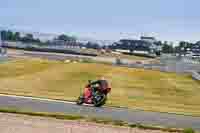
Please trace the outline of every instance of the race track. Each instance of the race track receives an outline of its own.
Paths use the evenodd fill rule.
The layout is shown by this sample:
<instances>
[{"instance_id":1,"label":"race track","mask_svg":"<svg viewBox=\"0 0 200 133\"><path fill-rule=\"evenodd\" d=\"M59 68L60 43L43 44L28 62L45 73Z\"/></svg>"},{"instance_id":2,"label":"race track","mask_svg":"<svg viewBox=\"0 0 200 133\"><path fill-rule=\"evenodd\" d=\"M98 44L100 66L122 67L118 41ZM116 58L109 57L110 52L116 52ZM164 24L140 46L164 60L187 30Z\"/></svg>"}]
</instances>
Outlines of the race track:
<instances>
[{"instance_id":1,"label":"race track","mask_svg":"<svg viewBox=\"0 0 200 133\"><path fill-rule=\"evenodd\" d=\"M93 117L98 117L109 118L115 120L119 120L126 121L132 123L140 123L144 124L169 127L184 128L192 128L200 131L200 117L196 117L180 115L164 113L153 112L149 112L140 110L132 110L121 108L112 108L108 107L98 108L86 106L78 106L74 104L69 102L52 100L44 99L39 99L23 97L16 97L10 96L0 95L0 107L11 107L23 109L26 109L38 112L63 113L70 114L74 114ZM200 70L199 64L191 64L172 58L161 58L161 62L166 65L163 69L165 70L167 67L167 71L184 72L192 70ZM22 56L41 57L49 59L58 60L63 60L67 59L69 55L66 56L36 53L28 53L24 54L24 53L15 54L11 53L13 54L9 54L9 56L17 56L15 57ZM108 61L114 61L113 59L109 59Z\"/></svg>"},{"instance_id":2,"label":"race track","mask_svg":"<svg viewBox=\"0 0 200 133\"><path fill-rule=\"evenodd\" d=\"M132 123L139 123L151 125L170 127L183 128L192 128L200 131L200 117L196 117L180 115L164 113L152 112L143 111L139 110L131 110L123 108L118 108L106 107L98 108L87 106L79 106L69 102L64 101L52 100L35 98L25 97L16 96L0 95L0 106L1 108L8 107L29 110L36 112L40 112L61 113L78 115L94 117L107 118L115 120L120 120Z\"/></svg>"}]
</instances>

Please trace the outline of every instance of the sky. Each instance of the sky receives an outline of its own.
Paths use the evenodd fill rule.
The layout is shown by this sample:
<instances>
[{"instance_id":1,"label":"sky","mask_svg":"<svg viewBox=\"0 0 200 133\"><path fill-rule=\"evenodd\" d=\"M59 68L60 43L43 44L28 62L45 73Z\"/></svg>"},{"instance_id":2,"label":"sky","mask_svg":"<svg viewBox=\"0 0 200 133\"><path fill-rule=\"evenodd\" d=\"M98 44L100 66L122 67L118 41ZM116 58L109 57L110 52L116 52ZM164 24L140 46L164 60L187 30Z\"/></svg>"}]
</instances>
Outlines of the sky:
<instances>
[{"instance_id":1,"label":"sky","mask_svg":"<svg viewBox=\"0 0 200 133\"><path fill-rule=\"evenodd\" d=\"M140 35L154 36L159 40L178 41L182 40L189 41L195 41L200 40L200 7L199 9L200 1L198 0L0 0L0 27L29 31L48 33L64 33L81 37L87 37L106 40L117 40L121 38L132 38L137 39Z\"/></svg>"}]
</instances>

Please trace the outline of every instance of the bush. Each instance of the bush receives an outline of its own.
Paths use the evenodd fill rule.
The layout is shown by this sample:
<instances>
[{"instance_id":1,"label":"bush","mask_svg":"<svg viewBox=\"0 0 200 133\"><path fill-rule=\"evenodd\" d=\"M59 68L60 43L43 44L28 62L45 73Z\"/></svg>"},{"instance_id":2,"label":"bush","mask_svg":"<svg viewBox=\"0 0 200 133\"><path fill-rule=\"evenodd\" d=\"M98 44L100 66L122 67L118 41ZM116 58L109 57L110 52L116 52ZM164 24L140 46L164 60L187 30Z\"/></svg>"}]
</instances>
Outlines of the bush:
<instances>
[{"instance_id":1,"label":"bush","mask_svg":"<svg viewBox=\"0 0 200 133\"><path fill-rule=\"evenodd\" d=\"M189 128L187 129L186 129L182 132L185 133L195 133L195 131L193 129Z\"/></svg>"},{"instance_id":2,"label":"bush","mask_svg":"<svg viewBox=\"0 0 200 133\"><path fill-rule=\"evenodd\" d=\"M124 122L119 120L116 120L112 122L114 124L112 125L121 126L125 126L127 123Z\"/></svg>"}]
</instances>

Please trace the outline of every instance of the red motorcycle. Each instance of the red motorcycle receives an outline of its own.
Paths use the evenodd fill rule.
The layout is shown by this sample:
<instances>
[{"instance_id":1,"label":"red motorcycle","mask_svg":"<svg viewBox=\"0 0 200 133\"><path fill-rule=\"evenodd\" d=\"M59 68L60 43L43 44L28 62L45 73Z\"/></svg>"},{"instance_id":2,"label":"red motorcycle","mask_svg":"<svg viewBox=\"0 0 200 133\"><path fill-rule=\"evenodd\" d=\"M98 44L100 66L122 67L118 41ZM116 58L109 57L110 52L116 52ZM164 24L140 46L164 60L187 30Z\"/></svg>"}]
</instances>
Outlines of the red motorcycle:
<instances>
[{"instance_id":1,"label":"red motorcycle","mask_svg":"<svg viewBox=\"0 0 200 133\"><path fill-rule=\"evenodd\" d=\"M87 84L83 93L84 94L81 94L77 100L76 104L77 103L79 105L81 105L85 103L88 104L92 104L96 107L99 107L105 104L107 100L107 95L111 90L111 88L109 88L102 90L98 89L98 87L93 87L95 86L90 85L91 81L89 79L89 83L88 86Z\"/></svg>"}]
</instances>

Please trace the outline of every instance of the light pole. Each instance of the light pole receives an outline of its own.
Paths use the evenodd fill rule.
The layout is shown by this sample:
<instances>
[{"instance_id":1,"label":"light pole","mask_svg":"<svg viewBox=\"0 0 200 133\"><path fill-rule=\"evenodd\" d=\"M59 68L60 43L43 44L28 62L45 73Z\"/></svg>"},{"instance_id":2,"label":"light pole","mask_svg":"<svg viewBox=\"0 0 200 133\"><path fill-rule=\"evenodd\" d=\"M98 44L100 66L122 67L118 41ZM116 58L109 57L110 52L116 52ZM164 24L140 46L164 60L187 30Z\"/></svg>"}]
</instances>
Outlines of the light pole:
<instances>
[{"instance_id":1,"label":"light pole","mask_svg":"<svg viewBox=\"0 0 200 133\"><path fill-rule=\"evenodd\" d=\"M0 56L2 53L2 41L1 37L2 33L1 35L1 29L0 31Z\"/></svg>"}]
</instances>

